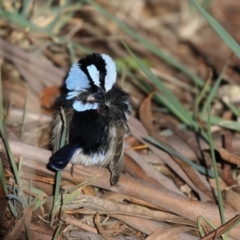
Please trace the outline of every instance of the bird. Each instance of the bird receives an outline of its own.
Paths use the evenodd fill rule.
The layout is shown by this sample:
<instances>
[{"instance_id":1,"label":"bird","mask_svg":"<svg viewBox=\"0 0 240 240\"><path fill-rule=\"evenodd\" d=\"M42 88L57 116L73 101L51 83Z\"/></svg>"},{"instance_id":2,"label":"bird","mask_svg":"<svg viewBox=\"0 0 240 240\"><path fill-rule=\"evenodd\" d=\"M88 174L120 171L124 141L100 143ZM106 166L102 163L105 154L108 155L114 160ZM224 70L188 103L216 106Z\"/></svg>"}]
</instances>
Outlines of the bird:
<instances>
[{"instance_id":1,"label":"bird","mask_svg":"<svg viewBox=\"0 0 240 240\"><path fill-rule=\"evenodd\" d=\"M130 95L116 84L117 76L117 72L115 63L111 57L106 54L92 53L81 59L72 65L69 71L65 83L67 92L61 95L57 102L59 106L64 112L65 120L64 123L59 110L56 114L53 123L52 139L53 153L49 160L48 167L56 171L64 169L70 161L73 165L80 164L87 167L91 166L108 167L111 173L110 182L112 186L116 185L122 172L123 164L123 155L124 151L123 146L125 135L130 133L127 121L130 111L129 99ZM66 134L63 147L59 148L64 125Z\"/></svg>"}]
</instances>

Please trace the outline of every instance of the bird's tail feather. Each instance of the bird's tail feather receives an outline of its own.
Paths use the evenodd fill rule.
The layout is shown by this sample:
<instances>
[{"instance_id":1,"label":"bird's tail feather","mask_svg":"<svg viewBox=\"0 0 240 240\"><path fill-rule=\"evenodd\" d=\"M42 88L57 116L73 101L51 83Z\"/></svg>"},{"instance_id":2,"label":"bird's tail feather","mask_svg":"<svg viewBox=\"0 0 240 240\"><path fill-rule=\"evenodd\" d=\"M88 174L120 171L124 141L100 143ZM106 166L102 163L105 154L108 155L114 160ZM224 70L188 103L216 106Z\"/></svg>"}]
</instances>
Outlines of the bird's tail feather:
<instances>
[{"instance_id":1,"label":"bird's tail feather","mask_svg":"<svg viewBox=\"0 0 240 240\"><path fill-rule=\"evenodd\" d=\"M58 170L56 171L64 169L70 161L77 149L79 148L78 144L74 143L72 143L66 145L54 153L51 157L49 161L48 165L51 169Z\"/></svg>"}]
</instances>

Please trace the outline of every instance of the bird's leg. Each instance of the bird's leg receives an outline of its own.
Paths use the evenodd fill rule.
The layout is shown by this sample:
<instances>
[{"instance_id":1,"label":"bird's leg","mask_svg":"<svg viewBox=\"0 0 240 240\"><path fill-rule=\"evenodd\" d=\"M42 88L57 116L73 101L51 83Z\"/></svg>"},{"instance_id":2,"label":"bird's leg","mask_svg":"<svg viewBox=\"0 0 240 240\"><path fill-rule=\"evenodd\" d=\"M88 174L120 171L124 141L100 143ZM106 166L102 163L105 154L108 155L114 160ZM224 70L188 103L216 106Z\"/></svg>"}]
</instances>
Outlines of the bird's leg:
<instances>
[{"instance_id":1,"label":"bird's leg","mask_svg":"<svg viewBox=\"0 0 240 240\"><path fill-rule=\"evenodd\" d=\"M74 164L72 164L70 171L72 177L73 177L74 169Z\"/></svg>"}]
</instances>

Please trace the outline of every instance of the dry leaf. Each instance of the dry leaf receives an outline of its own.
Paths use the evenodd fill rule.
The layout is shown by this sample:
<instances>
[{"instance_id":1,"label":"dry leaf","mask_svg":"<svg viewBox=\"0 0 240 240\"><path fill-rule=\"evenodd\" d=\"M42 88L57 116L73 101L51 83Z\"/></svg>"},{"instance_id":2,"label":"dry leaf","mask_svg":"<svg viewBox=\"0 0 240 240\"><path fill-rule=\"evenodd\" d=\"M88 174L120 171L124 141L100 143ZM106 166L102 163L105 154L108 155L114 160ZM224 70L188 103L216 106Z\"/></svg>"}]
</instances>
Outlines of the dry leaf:
<instances>
[{"instance_id":1,"label":"dry leaf","mask_svg":"<svg viewBox=\"0 0 240 240\"><path fill-rule=\"evenodd\" d=\"M150 236L145 239L148 240L167 240L165 239L172 240L178 240L180 239L179 235L187 231L189 231L193 229L194 228L186 227L172 227L168 229L163 229L161 226L160 228L153 232ZM190 239L188 240L199 239L193 236L189 235L188 237L186 236L185 235L185 240Z\"/></svg>"},{"instance_id":2,"label":"dry leaf","mask_svg":"<svg viewBox=\"0 0 240 240\"><path fill-rule=\"evenodd\" d=\"M214 149L218 151L222 159L232 164L234 164L238 166L240 166L240 157L238 155L231 153L225 149L221 147L217 146L215 146Z\"/></svg>"},{"instance_id":3,"label":"dry leaf","mask_svg":"<svg viewBox=\"0 0 240 240\"><path fill-rule=\"evenodd\" d=\"M56 100L60 95L60 88L55 86L51 87L48 87L44 89L41 93L40 97L41 101L41 106L47 109L51 109L53 106Z\"/></svg>"}]
</instances>

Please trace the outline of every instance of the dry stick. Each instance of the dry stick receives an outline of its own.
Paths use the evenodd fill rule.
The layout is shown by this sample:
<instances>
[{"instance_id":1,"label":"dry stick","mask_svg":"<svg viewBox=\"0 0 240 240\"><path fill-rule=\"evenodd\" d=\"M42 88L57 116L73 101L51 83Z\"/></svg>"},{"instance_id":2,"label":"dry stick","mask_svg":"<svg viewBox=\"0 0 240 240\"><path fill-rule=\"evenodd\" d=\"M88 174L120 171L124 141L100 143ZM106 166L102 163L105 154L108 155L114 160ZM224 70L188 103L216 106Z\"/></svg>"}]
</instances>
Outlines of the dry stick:
<instances>
[{"instance_id":1,"label":"dry stick","mask_svg":"<svg viewBox=\"0 0 240 240\"><path fill-rule=\"evenodd\" d=\"M128 204L119 203L115 201L112 201L95 197L80 194L75 200L71 202L66 204L64 210L70 210L82 208L93 210L98 213L110 215L110 216L115 215L125 215L145 218L157 221L182 224L192 226L197 226L194 222L187 220L181 217L171 213L167 213L162 211L151 210L147 208L141 208L141 207Z\"/></svg>"},{"instance_id":2,"label":"dry stick","mask_svg":"<svg viewBox=\"0 0 240 240\"><path fill-rule=\"evenodd\" d=\"M147 219L134 216L118 215L113 214L111 216L125 223L135 229L145 234L149 235L164 224L164 223L159 222ZM169 226L169 224L166 224L166 226Z\"/></svg>"},{"instance_id":3,"label":"dry stick","mask_svg":"<svg viewBox=\"0 0 240 240\"><path fill-rule=\"evenodd\" d=\"M165 232L175 228L175 227L165 223L153 221L151 220L145 220L147 219L137 217L120 215L113 215L111 216L125 223L135 229L148 235L152 234L155 231L159 229L160 231ZM182 240L193 240L200 239L195 237L194 236L187 233L183 233L179 236L180 237L175 239Z\"/></svg>"},{"instance_id":4,"label":"dry stick","mask_svg":"<svg viewBox=\"0 0 240 240\"><path fill-rule=\"evenodd\" d=\"M121 176L119 182L116 187L111 187L109 179L110 179L110 173L107 169L91 168L87 168L79 165L75 167L73 177L70 172L71 164L69 164L62 172L63 179L66 179L77 183L88 180L94 176L98 176L98 177L91 179L91 184L95 186L116 192L122 193L126 195L140 199L165 209L171 212L196 222L197 217L201 215L209 219L214 225L219 226L221 225L218 208L215 204L205 203L193 200L163 188L156 188L152 186L136 180L123 174ZM25 144L13 141L10 141L10 146L14 155L23 157L23 167L36 171L42 174L54 176L54 173L45 168L51 153L52 152L41 149ZM225 208L225 216L227 221L239 214L240 212ZM236 227L230 231L229 236L233 238L239 239L240 233L240 227ZM4 152L6 154L3 144L0 141L0 152Z\"/></svg>"},{"instance_id":5,"label":"dry stick","mask_svg":"<svg viewBox=\"0 0 240 240\"><path fill-rule=\"evenodd\" d=\"M172 226L166 224L160 222L165 221L193 226L193 222L187 220L181 217L172 214L159 211L152 211L148 209L136 207L131 206L127 204L122 204L114 201L110 201L98 198L85 195L79 195L76 200L77 204L71 203L66 205L65 210L76 208L81 208L92 209L100 214L106 214L125 223L135 229L148 235L150 234L160 227L163 229L168 230ZM74 218L69 215L69 219L66 214L63 216L67 216L63 220L67 223L80 227L84 230L92 232L92 227L88 230L87 229L87 225L85 229L85 225L81 226L82 222L79 223L80 220L74 219L74 221L68 221ZM194 239L189 234L188 238L185 234L185 239ZM140 214L146 212L150 213L150 214ZM148 215L149 219L145 219L146 215ZM143 217L137 217L141 215ZM149 220L154 218L155 220Z\"/></svg>"},{"instance_id":6,"label":"dry stick","mask_svg":"<svg viewBox=\"0 0 240 240\"><path fill-rule=\"evenodd\" d=\"M81 239L98 240L107 240L103 238L100 234L96 234L88 232L82 230L72 229L74 230L63 232L62 235L64 236L64 240L68 239L71 240Z\"/></svg>"},{"instance_id":7,"label":"dry stick","mask_svg":"<svg viewBox=\"0 0 240 240\"><path fill-rule=\"evenodd\" d=\"M160 240L164 239L169 239L186 240L194 240L199 239L198 237L185 233L186 232L193 230L192 228L185 226L176 226L174 227L169 227L168 229L161 227L159 228L146 238L146 240L154 240L158 239Z\"/></svg>"},{"instance_id":8,"label":"dry stick","mask_svg":"<svg viewBox=\"0 0 240 240\"><path fill-rule=\"evenodd\" d=\"M64 214L61 220L63 220L68 224L70 224L78 227L88 232L89 232L93 233L98 234L98 233L97 229L93 227L70 215Z\"/></svg>"}]
</instances>

